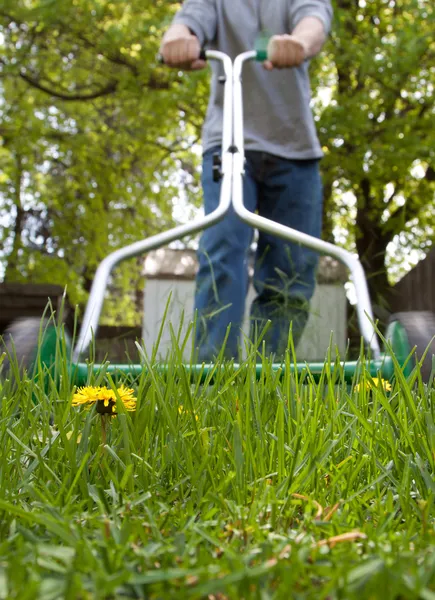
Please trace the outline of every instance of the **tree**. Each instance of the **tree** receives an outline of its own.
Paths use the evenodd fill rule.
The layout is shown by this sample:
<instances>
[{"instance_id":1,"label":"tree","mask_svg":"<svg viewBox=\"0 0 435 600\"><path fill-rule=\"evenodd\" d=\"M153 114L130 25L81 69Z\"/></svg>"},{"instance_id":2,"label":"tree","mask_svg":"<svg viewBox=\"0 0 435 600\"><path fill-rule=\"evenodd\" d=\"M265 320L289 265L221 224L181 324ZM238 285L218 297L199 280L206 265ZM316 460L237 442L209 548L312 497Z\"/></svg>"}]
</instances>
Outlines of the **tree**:
<instances>
[{"instance_id":1,"label":"tree","mask_svg":"<svg viewBox=\"0 0 435 600\"><path fill-rule=\"evenodd\" d=\"M376 304L387 308L391 290L391 279L388 275L388 248L393 241L410 249L427 250L435 239L435 172L434 167L435 145L435 44L432 37L435 27L435 8L432 0L336 0L334 29L327 50L327 60L319 64L317 70L317 86L329 86L332 91L331 101L325 109L318 107L319 129L326 155L323 164L325 180L327 222L330 237L334 228L346 233L342 243L357 251L367 271L371 294Z\"/></svg>"},{"instance_id":2,"label":"tree","mask_svg":"<svg viewBox=\"0 0 435 600\"><path fill-rule=\"evenodd\" d=\"M0 11L3 40L0 59L3 102L0 118L0 131L3 141L0 153L0 192L2 202L5 280L26 280L31 273L33 281L50 281L69 285L69 293L74 302L84 303L97 265L111 250L174 225L172 211L174 199L185 193L193 203L198 203L199 187L191 172L195 169L189 149L197 140L207 92L207 84L202 76L184 76L161 67L155 60L162 28L172 16L176 3L132 1L105 2L97 0L36 1L31 2L2 0ZM140 266L132 261L117 278L128 288L137 288ZM198 109L192 106L193 94L198 98Z\"/></svg>"}]
</instances>

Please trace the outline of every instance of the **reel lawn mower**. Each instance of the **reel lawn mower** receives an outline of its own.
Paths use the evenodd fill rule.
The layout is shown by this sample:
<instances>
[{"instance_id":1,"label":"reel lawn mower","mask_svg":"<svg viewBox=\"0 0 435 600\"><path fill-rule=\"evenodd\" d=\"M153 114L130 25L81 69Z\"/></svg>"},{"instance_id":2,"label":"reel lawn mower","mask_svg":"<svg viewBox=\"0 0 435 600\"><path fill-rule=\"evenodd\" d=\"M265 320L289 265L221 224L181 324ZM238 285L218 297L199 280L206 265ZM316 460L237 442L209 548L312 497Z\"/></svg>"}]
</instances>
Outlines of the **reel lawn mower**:
<instances>
[{"instance_id":1,"label":"reel lawn mower","mask_svg":"<svg viewBox=\"0 0 435 600\"><path fill-rule=\"evenodd\" d=\"M435 348L435 314L431 312L405 312L392 315L385 334L385 349L381 351L364 271L357 257L344 249L267 219L247 210L243 203L244 148L242 74L244 63L252 60L263 61L267 58L263 51L249 51L241 54L233 61L226 54L216 51L204 51L203 58L221 63L224 75L221 81L224 86L224 102L222 144L222 153L214 165L221 180L220 206L213 212L196 221L176 227L113 252L102 261L97 270L77 340L71 352L69 371L75 385L87 385L91 369L95 373L105 372L112 376L125 375L137 376L148 366L144 364L92 364L84 360L97 330L109 278L114 268L123 261L161 247L210 227L222 219L231 206L242 221L259 230L308 247L322 254L334 257L349 269L356 293L356 308L360 330L367 349L367 369L372 376L390 380L398 364L406 377L415 368L417 355L423 380L428 381L431 375ZM51 322L44 328L37 317L14 320L4 335L4 342L11 353L15 352L18 362L29 371L34 363L39 349L39 360L48 367L53 367L59 339L59 329ZM290 364L290 369L299 372L308 369L313 377L319 377L325 367L324 363L301 363ZM185 365L191 376L204 378L216 366L212 364ZM340 363L346 381L351 381L360 366L360 360ZM261 365L257 365L257 376L261 375ZM272 368L284 369L283 364L277 364ZM165 365L155 365L157 369L165 369ZM6 357L3 367L9 363Z\"/></svg>"}]
</instances>

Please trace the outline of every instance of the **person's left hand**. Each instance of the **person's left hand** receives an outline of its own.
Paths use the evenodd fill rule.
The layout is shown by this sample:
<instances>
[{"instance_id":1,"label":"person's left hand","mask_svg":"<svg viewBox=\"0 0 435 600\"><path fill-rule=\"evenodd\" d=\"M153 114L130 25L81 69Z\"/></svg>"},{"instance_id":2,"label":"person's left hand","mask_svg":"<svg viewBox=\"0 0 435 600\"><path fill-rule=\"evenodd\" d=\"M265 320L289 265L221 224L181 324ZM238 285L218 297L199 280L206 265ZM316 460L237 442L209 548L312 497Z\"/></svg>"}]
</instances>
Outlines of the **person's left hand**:
<instances>
[{"instance_id":1,"label":"person's left hand","mask_svg":"<svg viewBox=\"0 0 435 600\"><path fill-rule=\"evenodd\" d=\"M272 36L268 44L268 60L263 63L265 68L269 70L276 68L280 69L293 67L301 65L303 63L307 56L306 50L302 42L293 36L291 35L286 34Z\"/></svg>"}]
</instances>

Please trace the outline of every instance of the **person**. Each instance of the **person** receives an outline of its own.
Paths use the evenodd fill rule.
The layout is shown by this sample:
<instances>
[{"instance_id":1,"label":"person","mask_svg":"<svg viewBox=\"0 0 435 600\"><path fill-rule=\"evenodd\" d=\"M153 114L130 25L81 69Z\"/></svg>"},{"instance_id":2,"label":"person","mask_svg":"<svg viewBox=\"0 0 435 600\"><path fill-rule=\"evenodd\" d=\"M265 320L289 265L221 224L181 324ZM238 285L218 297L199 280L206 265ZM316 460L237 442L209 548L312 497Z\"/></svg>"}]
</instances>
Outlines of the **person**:
<instances>
[{"instance_id":1,"label":"person","mask_svg":"<svg viewBox=\"0 0 435 600\"><path fill-rule=\"evenodd\" d=\"M309 60L320 52L331 26L332 11L331 0L196 0L185 0L162 39L160 53L168 66L189 70L203 69L207 64L199 58L202 47L223 51L233 59L242 52L254 49L258 40L268 37L267 58L263 65L251 62L246 65L243 73L246 174L244 180L244 203L249 210L310 235L320 237L322 222L322 186L319 165L322 154L310 106ZM254 231L237 217L232 208L222 221L203 232L198 249L199 268L196 279L195 308L197 315L196 343L199 361L212 361L226 340L224 354L228 357L238 358L249 281L248 264ZM283 360L288 343L290 326L296 347L309 315L309 303L314 290L318 256L309 249L260 231L255 256L253 283L257 294L251 306L251 337L256 338L269 325L263 338L267 354L273 354L276 360ZM209 104L203 130L203 159L202 182L205 214L209 214L219 205L220 183L213 180L212 166L214 154L220 150L222 132L223 86L218 82L222 73L220 64L212 60L212 77Z\"/></svg>"}]
</instances>

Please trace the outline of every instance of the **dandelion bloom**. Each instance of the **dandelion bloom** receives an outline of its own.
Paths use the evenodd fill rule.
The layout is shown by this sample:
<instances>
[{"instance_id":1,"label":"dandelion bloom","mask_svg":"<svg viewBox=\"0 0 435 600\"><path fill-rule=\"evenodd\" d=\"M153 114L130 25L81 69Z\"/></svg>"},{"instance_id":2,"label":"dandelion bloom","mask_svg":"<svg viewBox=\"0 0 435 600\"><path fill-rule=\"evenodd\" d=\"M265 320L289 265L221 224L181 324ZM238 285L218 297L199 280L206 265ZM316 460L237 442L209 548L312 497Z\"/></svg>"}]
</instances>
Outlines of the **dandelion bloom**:
<instances>
[{"instance_id":1,"label":"dandelion bloom","mask_svg":"<svg viewBox=\"0 0 435 600\"><path fill-rule=\"evenodd\" d=\"M134 390L121 385L116 394L115 391L104 386L95 387L91 386L79 388L73 396L72 403L73 406L79 406L84 405L90 409L96 403L96 409L99 414L116 414L116 399L118 395L126 410L135 412L137 399L134 396Z\"/></svg>"},{"instance_id":2,"label":"dandelion bloom","mask_svg":"<svg viewBox=\"0 0 435 600\"><path fill-rule=\"evenodd\" d=\"M371 381L367 381L366 384L366 389L371 389L378 388L378 390L381 386L385 391L391 391L392 387L389 381L387 380L381 379L374 377ZM360 390L362 386L360 383L355 386L355 390L359 391Z\"/></svg>"},{"instance_id":3,"label":"dandelion bloom","mask_svg":"<svg viewBox=\"0 0 435 600\"><path fill-rule=\"evenodd\" d=\"M184 409L183 405L179 405L178 410L179 414L182 415L183 413L188 414L189 411ZM199 417L195 412L194 417L195 415L195 420L198 421L199 419Z\"/></svg>"}]
</instances>

